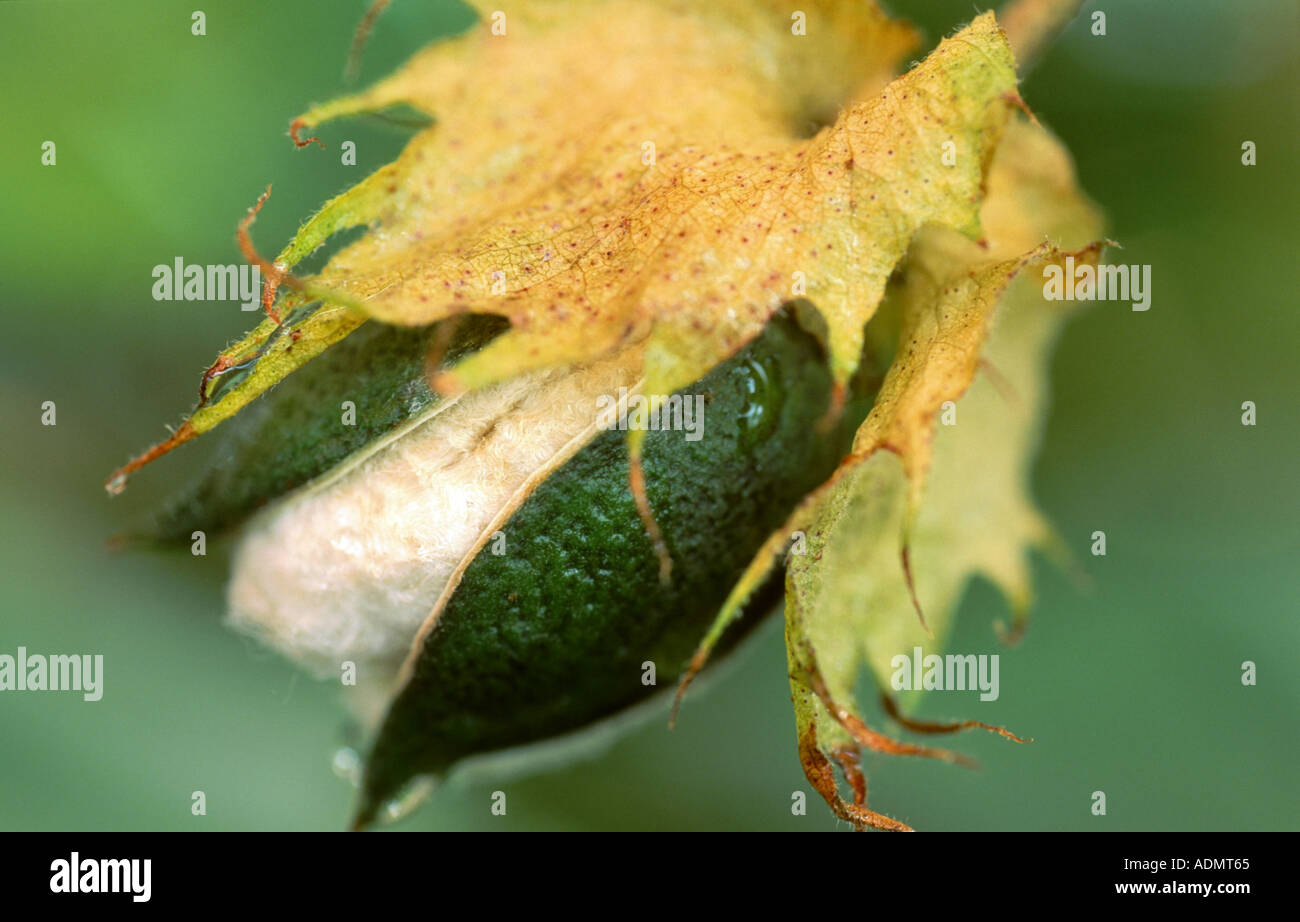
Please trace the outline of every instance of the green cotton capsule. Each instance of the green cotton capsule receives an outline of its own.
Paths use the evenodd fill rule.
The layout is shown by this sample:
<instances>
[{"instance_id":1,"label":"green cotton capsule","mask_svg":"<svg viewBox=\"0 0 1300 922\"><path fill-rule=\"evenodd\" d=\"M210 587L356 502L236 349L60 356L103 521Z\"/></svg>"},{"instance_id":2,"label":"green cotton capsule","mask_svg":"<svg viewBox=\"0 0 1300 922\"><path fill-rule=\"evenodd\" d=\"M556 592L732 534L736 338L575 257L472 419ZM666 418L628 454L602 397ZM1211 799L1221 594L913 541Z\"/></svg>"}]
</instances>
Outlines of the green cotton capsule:
<instances>
[{"instance_id":1,"label":"green cotton capsule","mask_svg":"<svg viewBox=\"0 0 1300 922\"><path fill-rule=\"evenodd\" d=\"M444 776L459 760L563 735L603 720L674 684L742 570L803 497L827 478L845 453L873 395L861 379L834 428L819 427L831 404L831 379L820 341L783 311L755 341L664 405L693 405L692 432L679 425L649 426L642 455L648 498L674 564L666 584L629 486L627 435L618 425L592 428L600 398L628 385L626 370L615 361L602 371L541 373L454 400L440 401L423 384L428 333L377 327L364 330L271 391L259 413L233 422L211 473L162 520L169 535L236 521L287 483L282 468L308 484L275 500L248 520L235 556L230 591L231 621L326 678L353 669L353 707L375 731L362 777L356 825L367 826L414 776ZM335 410L347 392L355 394L359 422L373 405L384 409L364 435L342 431ZM752 624L780 598L774 579L751 601L745 623ZM495 331L472 330L457 341L462 355ZM553 445L568 438L557 465ZM496 502L495 519L479 507Z\"/></svg>"}]
</instances>

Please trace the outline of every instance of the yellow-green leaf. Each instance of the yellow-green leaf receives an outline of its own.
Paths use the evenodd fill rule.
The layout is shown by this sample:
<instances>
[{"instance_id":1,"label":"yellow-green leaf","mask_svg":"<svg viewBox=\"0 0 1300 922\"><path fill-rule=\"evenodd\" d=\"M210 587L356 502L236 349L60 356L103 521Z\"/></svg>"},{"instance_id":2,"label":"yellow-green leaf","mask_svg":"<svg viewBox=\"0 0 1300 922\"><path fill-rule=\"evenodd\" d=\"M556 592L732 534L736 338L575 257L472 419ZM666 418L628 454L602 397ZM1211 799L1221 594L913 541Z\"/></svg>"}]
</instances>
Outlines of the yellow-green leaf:
<instances>
[{"instance_id":1,"label":"yellow-green leaf","mask_svg":"<svg viewBox=\"0 0 1300 922\"><path fill-rule=\"evenodd\" d=\"M1097 214L1074 188L1068 158L1046 131L1018 120L997 154L983 215L988 238L987 250L943 229L930 229L914 243L897 298L901 321L898 352L872 413L859 431L852 461L823 499L803 555L791 555L787 577L787 642L801 738L817 738L824 753L833 747L889 748L865 729L853 691L864 666L888 690L895 656L937 652L968 580L982 574L1003 590L1019 620L1027 610L1031 593L1026 556L1030 548L1045 545L1051 533L1027 495L1028 468L1043 411L1047 353L1066 313L1066 305L1044 300L1040 267L1065 255L1057 243L1077 247L1099 236ZM1094 262L1100 245L1091 244L1070 255ZM1034 242L1040 244L1021 256L1002 257ZM949 425L936 425L942 407Z\"/></svg>"}]
</instances>

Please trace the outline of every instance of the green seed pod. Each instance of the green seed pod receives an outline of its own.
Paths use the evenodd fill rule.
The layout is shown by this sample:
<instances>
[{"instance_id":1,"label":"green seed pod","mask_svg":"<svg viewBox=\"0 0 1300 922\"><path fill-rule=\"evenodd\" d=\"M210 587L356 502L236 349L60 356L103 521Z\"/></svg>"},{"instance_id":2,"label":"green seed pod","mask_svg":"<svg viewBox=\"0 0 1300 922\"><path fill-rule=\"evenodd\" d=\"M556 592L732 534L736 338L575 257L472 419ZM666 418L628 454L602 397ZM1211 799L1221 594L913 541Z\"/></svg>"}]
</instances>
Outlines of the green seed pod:
<instances>
[{"instance_id":1,"label":"green seed pod","mask_svg":"<svg viewBox=\"0 0 1300 922\"><path fill-rule=\"evenodd\" d=\"M784 311L755 342L668 401L665 421L684 427L648 430L642 455L648 498L674 566L666 582L629 485L627 428L635 413L598 416L631 381L627 362L614 359L578 369L529 375L458 399L440 401L427 389L424 362L432 332L368 327L285 382L229 427L211 471L160 519L159 533L176 536L229 524L296 483L305 483L252 516L236 549L229 596L232 621L324 677L350 662L357 672L356 707L375 732L356 821L363 826L415 775L442 775L464 757L509 748L573 731L620 712L677 679L740 573L802 497L832 474L870 404L874 383L859 374L846 408L824 432L816 425L831 409L831 379L821 342ZM484 318L457 338L451 359L477 347L500 327ZM780 588L772 579L749 603L747 626L772 607ZM359 409L356 428L339 425L339 404L351 393ZM643 682L646 663L654 664L655 684Z\"/></svg>"}]
</instances>

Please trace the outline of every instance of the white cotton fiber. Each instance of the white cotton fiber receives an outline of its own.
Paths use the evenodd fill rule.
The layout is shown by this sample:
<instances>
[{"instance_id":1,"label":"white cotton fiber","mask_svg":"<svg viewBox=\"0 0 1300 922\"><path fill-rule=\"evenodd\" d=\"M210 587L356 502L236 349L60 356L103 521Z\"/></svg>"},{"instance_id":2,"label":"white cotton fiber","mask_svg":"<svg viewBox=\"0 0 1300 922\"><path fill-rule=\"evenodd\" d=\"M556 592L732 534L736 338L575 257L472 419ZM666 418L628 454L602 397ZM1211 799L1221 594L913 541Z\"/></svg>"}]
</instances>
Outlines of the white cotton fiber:
<instances>
[{"instance_id":1,"label":"white cotton fiber","mask_svg":"<svg viewBox=\"0 0 1300 922\"><path fill-rule=\"evenodd\" d=\"M339 676L342 662L381 667L390 678L453 572L500 510L517 501L526 478L564 459L595 435L597 397L636 383L627 356L572 370L532 373L453 400L388 444L366 450L314 484L275 503L252 519L236 551L228 597L231 624L255 635L321 676Z\"/></svg>"}]
</instances>

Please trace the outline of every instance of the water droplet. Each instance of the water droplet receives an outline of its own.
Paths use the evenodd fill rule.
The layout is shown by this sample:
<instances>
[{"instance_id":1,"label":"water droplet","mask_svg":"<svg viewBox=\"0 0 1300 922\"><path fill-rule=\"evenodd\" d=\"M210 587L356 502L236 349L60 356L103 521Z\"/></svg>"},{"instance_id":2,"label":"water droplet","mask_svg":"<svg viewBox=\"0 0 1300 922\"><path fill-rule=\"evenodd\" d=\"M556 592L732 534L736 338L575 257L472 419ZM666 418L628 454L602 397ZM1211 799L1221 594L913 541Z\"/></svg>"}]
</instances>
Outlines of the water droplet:
<instances>
[{"instance_id":1,"label":"water droplet","mask_svg":"<svg viewBox=\"0 0 1300 922\"><path fill-rule=\"evenodd\" d=\"M353 788L358 788L360 784L361 772L361 760L356 750L350 747L342 747L334 752L331 764L332 770L336 776L348 782Z\"/></svg>"},{"instance_id":2,"label":"water droplet","mask_svg":"<svg viewBox=\"0 0 1300 922\"><path fill-rule=\"evenodd\" d=\"M407 784L397 796L385 802L379 814L380 823L390 824L404 819L428 799L435 787L435 777L425 775L417 777Z\"/></svg>"},{"instance_id":3,"label":"water droplet","mask_svg":"<svg viewBox=\"0 0 1300 922\"><path fill-rule=\"evenodd\" d=\"M744 409L738 414L742 445L747 448L770 436L778 423L782 401L779 368L775 357L766 356L761 360L747 358L740 366L741 383L746 400Z\"/></svg>"}]
</instances>

